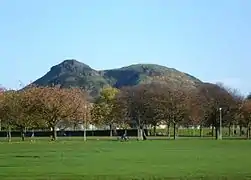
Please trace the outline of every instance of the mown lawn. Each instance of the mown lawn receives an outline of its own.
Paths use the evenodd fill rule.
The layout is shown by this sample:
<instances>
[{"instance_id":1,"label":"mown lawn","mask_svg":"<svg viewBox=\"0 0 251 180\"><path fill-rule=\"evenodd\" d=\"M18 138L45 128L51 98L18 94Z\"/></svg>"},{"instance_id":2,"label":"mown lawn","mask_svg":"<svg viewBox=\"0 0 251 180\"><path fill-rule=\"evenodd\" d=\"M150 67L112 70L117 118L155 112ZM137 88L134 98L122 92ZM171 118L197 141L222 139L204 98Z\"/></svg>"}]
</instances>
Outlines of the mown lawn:
<instances>
[{"instance_id":1,"label":"mown lawn","mask_svg":"<svg viewBox=\"0 0 251 180\"><path fill-rule=\"evenodd\" d=\"M101 141L93 140L84 142L80 139L74 140L61 140L57 142L49 142L44 140L32 142L15 142L11 143L3 142L0 143L0 180L45 180L49 179L54 180L98 180L113 180L122 179L126 180L135 179L141 179L148 180L153 179L157 180L172 179L208 179L212 180L221 179L231 179L236 180L247 179L251 179L251 141L243 140L224 140L220 141L210 140L200 140L180 139L175 141L171 140L150 140L142 142L132 141L127 142L109 141Z\"/></svg>"}]
</instances>

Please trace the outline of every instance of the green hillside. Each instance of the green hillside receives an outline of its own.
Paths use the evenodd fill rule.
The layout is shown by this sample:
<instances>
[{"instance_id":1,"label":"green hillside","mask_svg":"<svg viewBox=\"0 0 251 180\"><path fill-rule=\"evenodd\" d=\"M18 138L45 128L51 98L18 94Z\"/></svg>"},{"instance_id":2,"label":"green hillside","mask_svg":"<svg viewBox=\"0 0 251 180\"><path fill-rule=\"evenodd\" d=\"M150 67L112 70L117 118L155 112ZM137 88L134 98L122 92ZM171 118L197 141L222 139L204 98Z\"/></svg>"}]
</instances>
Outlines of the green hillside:
<instances>
[{"instance_id":1,"label":"green hillside","mask_svg":"<svg viewBox=\"0 0 251 180\"><path fill-rule=\"evenodd\" d=\"M76 60L66 60L61 63L52 67L49 72L42 77L35 81L34 84L42 86L59 85L63 87L80 87L88 91L92 97L98 95L101 89L106 86L111 86L119 88L125 86L131 86L136 85L142 83L148 83L154 81L165 81L169 83L173 86L183 86L187 88L193 88L202 82L194 77L188 74L179 71L175 69L159 65L153 64L137 64L124 67L116 69L105 70L99 71L93 69L89 66Z\"/></svg>"}]
</instances>

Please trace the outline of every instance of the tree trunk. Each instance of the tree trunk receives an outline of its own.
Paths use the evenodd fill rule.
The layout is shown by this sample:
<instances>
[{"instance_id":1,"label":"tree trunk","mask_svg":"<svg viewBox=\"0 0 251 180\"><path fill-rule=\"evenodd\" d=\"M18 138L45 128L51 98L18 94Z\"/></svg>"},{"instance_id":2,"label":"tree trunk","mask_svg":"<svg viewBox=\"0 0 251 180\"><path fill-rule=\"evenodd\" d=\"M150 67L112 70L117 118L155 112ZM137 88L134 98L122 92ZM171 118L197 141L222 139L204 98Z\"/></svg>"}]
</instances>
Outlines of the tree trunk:
<instances>
[{"instance_id":1,"label":"tree trunk","mask_svg":"<svg viewBox=\"0 0 251 180\"><path fill-rule=\"evenodd\" d=\"M53 128L52 126L52 140L55 141L57 140L57 133L55 125Z\"/></svg>"},{"instance_id":2,"label":"tree trunk","mask_svg":"<svg viewBox=\"0 0 251 180\"><path fill-rule=\"evenodd\" d=\"M200 137L203 137L203 127L204 126L200 125Z\"/></svg>"},{"instance_id":3,"label":"tree trunk","mask_svg":"<svg viewBox=\"0 0 251 180\"><path fill-rule=\"evenodd\" d=\"M140 140L143 140L143 129L141 128L139 129L140 133Z\"/></svg>"},{"instance_id":4,"label":"tree trunk","mask_svg":"<svg viewBox=\"0 0 251 180\"><path fill-rule=\"evenodd\" d=\"M35 136L34 132L34 128L32 131L32 133L31 137L33 138Z\"/></svg>"},{"instance_id":5,"label":"tree trunk","mask_svg":"<svg viewBox=\"0 0 251 180\"><path fill-rule=\"evenodd\" d=\"M170 123L168 123L167 126L167 135L170 140L171 135L170 132Z\"/></svg>"},{"instance_id":6,"label":"tree trunk","mask_svg":"<svg viewBox=\"0 0 251 180\"><path fill-rule=\"evenodd\" d=\"M73 126L74 131L76 131L77 127L77 124L75 122Z\"/></svg>"},{"instance_id":7,"label":"tree trunk","mask_svg":"<svg viewBox=\"0 0 251 180\"><path fill-rule=\"evenodd\" d=\"M142 131L143 140L147 140L147 134L146 131L148 130L143 128Z\"/></svg>"},{"instance_id":8,"label":"tree trunk","mask_svg":"<svg viewBox=\"0 0 251 180\"><path fill-rule=\"evenodd\" d=\"M25 141L25 128L21 128L21 140L24 141Z\"/></svg>"},{"instance_id":9,"label":"tree trunk","mask_svg":"<svg viewBox=\"0 0 251 180\"><path fill-rule=\"evenodd\" d=\"M174 133L173 131L174 137L173 138L175 141L176 137L176 123L173 123L173 127Z\"/></svg>"},{"instance_id":10,"label":"tree trunk","mask_svg":"<svg viewBox=\"0 0 251 180\"><path fill-rule=\"evenodd\" d=\"M250 126L248 124L247 129L247 133L246 131L247 137L247 139L250 139Z\"/></svg>"},{"instance_id":11,"label":"tree trunk","mask_svg":"<svg viewBox=\"0 0 251 180\"><path fill-rule=\"evenodd\" d=\"M7 136L8 138L8 142L11 142L12 137L11 134L11 127L9 125L8 130Z\"/></svg>"},{"instance_id":12,"label":"tree trunk","mask_svg":"<svg viewBox=\"0 0 251 180\"><path fill-rule=\"evenodd\" d=\"M86 127L84 127L84 141L88 140L87 139L86 134Z\"/></svg>"},{"instance_id":13,"label":"tree trunk","mask_svg":"<svg viewBox=\"0 0 251 180\"><path fill-rule=\"evenodd\" d=\"M0 120L0 132L2 129L1 123L2 125L1 120L0 118Z\"/></svg>"},{"instance_id":14,"label":"tree trunk","mask_svg":"<svg viewBox=\"0 0 251 180\"><path fill-rule=\"evenodd\" d=\"M240 126L239 130L240 128L240 136L242 136L242 126Z\"/></svg>"},{"instance_id":15,"label":"tree trunk","mask_svg":"<svg viewBox=\"0 0 251 180\"><path fill-rule=\"evenodd\" d=\"M138 119L137 117L138 123L138 128L137 126L138 130L138 140L143 140L143 133L142 128L143 130L143 125L141 125L141 119L139 115L138 114Z\"/></svg>"},{"instance_id":16,"label":"tree trunk","mask_svg":"<svg viewBox=\"0 0 251 180\"><path fill-rule=\"evenodd\" d=\"M114 136L113 135L113 134L112 130L113 132L112 128L112 124L108 125L110 126L110 137Z\"/></svg>"},{"instance_id":17,"label":"tree trunk","mask_svg":"<svg viewBox=\"0 0 251 180\"><path fill-rule=\"evenodd\" d=\"M138 140L141 140L139 141L143 140L143 132L141 127L138 127Z\"/></svg>"},{"instance_id":18,"label":"tree trunk","mask_svg":"<svg viewBox=\"0 0 251 180\"><path fill-rule=\"evenodd\" d=\"M228 135L230 138L231 134L231 125L229 125L228 130Z\"/></svg>"},{"instance_id":19,"label":"tree trunk","mask_svg":"<svg viewBox=\"0 0 251 180\"><path fill-rule=\"evenodd\" d=\"M250 138L251 132L251 127L249 126L248 130L249 134L249 138Z\"/></svg>"},{"instance_id":20,"label":"tree trunk","mask_svg":"<svg viewBox=\"0 0 251 180\"><path fill-rule=\"evenodd\" d=\"M153 130L154 136L158 135L156 133L156 125L154 125Z\"/></svg>"},{"instance_id":21,"label":"tree trunk","mask_svg":"<svg viewBox=\"0 0 251 180\"><path fill-rule=\"evenodd\" d=\"M218 140L219 138L220 132L219 127L215 127L215 139Z\"/></svg>"},{"instance_id":22,"label":"tree trunk","mask_svg":"<svg viewBox=\"0 0 251 180\"><path fill-rule=\"evenodd\" d=\"M214 126L212 126L211 132L211 136L214 137Z\"/></svg>"},{"instance_id":23,"label":"tree trunk","mask_svg":"<svg viewBox=\"0 0 251 180\"><path fill-rule=\"evenodd\" d=\"M235 125L233 123L232 128L232 135L235 136L236 135L235 132Z\"/></svg>"},{"instance_id":24,"label":"tree trunk","mask_svg":"<svg viewBox=\"0 0 251 180\"><path fill-rule=\"evenodd\" d=\"M195 137L195 126L193 126L193 129L192 136Z\"/></svg>"}]
</instances>

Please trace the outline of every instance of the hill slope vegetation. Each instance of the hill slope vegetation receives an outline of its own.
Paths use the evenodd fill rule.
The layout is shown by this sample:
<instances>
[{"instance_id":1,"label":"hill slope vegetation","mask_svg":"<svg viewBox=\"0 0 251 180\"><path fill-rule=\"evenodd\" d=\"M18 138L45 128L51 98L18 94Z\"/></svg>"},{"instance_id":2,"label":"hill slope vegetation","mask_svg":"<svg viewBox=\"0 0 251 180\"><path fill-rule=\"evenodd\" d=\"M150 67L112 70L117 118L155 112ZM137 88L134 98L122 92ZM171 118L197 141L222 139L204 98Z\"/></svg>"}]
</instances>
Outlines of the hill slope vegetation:
<instances>
[{"instance_id":1,"label":"hill slope vegetation","mask_svg":"<svg viewBox=\"0 0 251 180\"><path fill-rule=\"evenodd\" d=\"M180 86L186 88L195 88L202 83L200 80L186 73L181 72L175 69L159 65L153 64L137 64L124 67L116 69L104 70L99 71L91 68L92 67L73 59L65 60L61 63L52 67L49 72L42 77L38 79L33 83L40 86L44 86L59 85L63 87L79 87L84 89L89 92L92 97L97 96L103 87L110 86L120 88L124 86L131 86L144 83L149 83L155 81L168 83L172 86Z\"/></svg>"}]
</instances>

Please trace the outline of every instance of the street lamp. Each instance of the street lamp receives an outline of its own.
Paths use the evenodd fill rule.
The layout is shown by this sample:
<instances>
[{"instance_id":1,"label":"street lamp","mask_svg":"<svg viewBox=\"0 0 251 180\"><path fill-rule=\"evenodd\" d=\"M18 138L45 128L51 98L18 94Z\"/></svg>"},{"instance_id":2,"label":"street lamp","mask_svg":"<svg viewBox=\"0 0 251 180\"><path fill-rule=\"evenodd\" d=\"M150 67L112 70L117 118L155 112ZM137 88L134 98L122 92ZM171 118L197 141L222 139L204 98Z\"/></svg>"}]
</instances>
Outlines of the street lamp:
<instances>
[{"instance_id":1,"label":"street lamp","mask_svg":"<svg viewBox=\"0 0 251 180\"><path fill-rule=\"evenodd\" d=\"M219 108L220 115L219 119L220 117L220 126L219 135L218 139L221 140L222 140L222 108Z\"/></svg>"}]
</instances>

